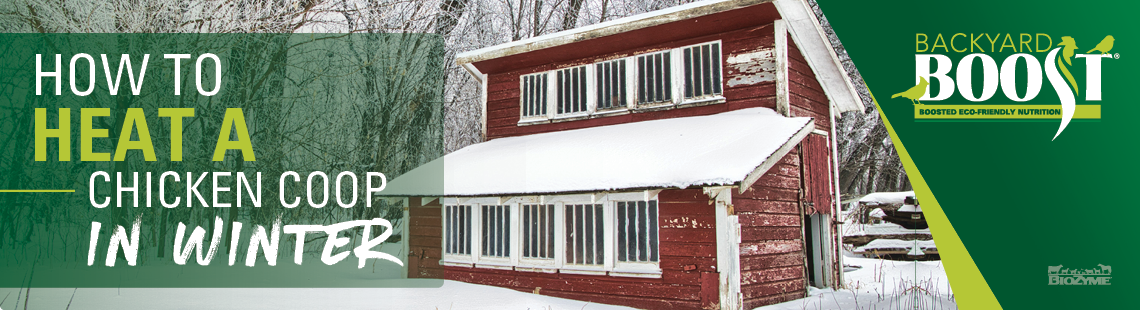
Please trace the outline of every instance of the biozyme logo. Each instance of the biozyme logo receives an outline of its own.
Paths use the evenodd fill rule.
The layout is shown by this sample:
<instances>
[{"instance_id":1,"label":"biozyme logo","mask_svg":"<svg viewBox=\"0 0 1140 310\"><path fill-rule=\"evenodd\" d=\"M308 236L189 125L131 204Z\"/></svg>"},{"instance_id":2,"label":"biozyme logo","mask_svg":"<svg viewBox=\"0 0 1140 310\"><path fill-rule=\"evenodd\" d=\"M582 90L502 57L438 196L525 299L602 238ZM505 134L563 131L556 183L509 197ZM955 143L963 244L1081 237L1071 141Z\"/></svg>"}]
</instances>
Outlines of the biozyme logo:
<instances>
[{"instance_id":1,"label":"biozyme logo","mask_svg":"<svg viewBox=\"0 0 1140 310\"><path fill-rule=\"evenodd\" d=\"M1048 266L1048 274L1049 280L1048 285L1111 285L1110 281L1111 279L1112 267L1108 265L1098 264L1096 268L1068 268L1063 265L1053 266Z\"/></svg>"},{"instance_id":2,"label":"biozyme logo","mask_svg":"<svg viewBox=\"0 0 1140 310\"><path fill-rule=\"evenodd\" d=\"M1093 46L1083 50L1077 43L1073 36L1061 36L1056 42L1050 34L976 33L933 34L915 33L915 79L916 85L891 97L909 99L915 106L915 120L1005 120L1060 119L1060 125L1052 139L1056 139L1073 119L1100 119L1100 104L1086 104L1102 101L1102 71L1105 59L1118 59L1121 55L1112 51L1115 39L1111 34L1103 37ZM1057 96L1057 100L1035 100L1043 92L1046 82ZM986 102L997 98L999 88L1003 97L1017 104L994 104ZM1084 82L1073 76L1074 72L1084 73ZM936 81L938 87L932 90L931 84ZM956 61L951 57L961 55ZM980 64L980 74L975 72ZM953 103L964 101L969 104Z\"/></svg>"}]
</instances>

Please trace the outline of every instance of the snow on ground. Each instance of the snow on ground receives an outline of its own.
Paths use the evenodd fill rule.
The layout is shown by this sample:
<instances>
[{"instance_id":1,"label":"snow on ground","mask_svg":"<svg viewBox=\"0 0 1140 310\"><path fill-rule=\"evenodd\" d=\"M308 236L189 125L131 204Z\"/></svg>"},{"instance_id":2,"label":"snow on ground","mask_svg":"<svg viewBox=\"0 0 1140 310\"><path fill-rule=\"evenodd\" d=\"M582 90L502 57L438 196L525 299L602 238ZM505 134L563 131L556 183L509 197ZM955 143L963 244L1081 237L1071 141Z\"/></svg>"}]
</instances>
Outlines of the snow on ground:
<instances>
[{"instance_id":1,"label":"snow on ground","mask_svg":"<svg viewBox=\"0 0 1140 310\"><path fill-rule=\"evenodd\" d=\"M917 309L928 310L957 309L944 268L940 261L919 262L885 260L855 257L844 257L844 266L859 266L859 269L848 268L844 278L845 288L839 290L825 289L811 289L809 297L778 304L757 308L759 310L849 309L865 310L888 309Z\"/></svg>"},{"instance_id":2,"label":"snow on ground","mask_svg":"<svg viewBox=\"0 0 1140 310\"><path fill-rule=\"evenodd\" d=\"M27 309L380 309L525 309L574 309L632 309L626 307L598 304L521 292L510 289L445 280L441 288L120 288L32 288ZM0 288L0 309L24 309L24 290L12 288ZM386 280L388 281L422 281L424 280Z\"/></svg>"}]
</instances>

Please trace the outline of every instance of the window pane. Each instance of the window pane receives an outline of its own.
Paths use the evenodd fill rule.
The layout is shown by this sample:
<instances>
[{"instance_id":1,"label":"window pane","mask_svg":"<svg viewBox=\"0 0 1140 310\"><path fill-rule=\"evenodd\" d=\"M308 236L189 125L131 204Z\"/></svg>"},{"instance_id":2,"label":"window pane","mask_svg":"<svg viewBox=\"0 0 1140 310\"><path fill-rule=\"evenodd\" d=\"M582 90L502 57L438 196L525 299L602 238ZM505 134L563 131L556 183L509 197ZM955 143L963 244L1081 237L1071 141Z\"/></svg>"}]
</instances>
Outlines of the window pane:
<instances>
[{"instance_id":1,"label":"window pane","mask_svg":"<svg viewBox=\"0 0 1140 310\"><path fill-rule=\"evenodd\" d=\"M712 92L712 77L710 69L712 66L711 57L709 53L709 46L701 46L701 71L702 77L701 81L705 87L705 91L702 92L707 94Z\"/></svg>"},{"instance_id":2,"label":"window pane","mask_svg":"<svg viewBox=\"0 0 1140 310\"><path fill-rule=\"evenodd\" d=\"M523 257L531 257L531 249L535 247L534 242L536 242L536 235L533 226L537 223L531 218L530 206L523 206L522 215L524 222L522 226L522 236L524 236L522 251Z\"/></svg>"},{"instance_id":3,"label":"window pane","mask_svg":"<svg viewBox=\"0 0 1140 310\"><path fill-rule=\"evenodd\" d=\"M684 69L688 72L693 72L693 65L691 49L685 48L683 57L684 63ZM684 74L685 80L685 97L690 98L694 96L693 91L693 80L691 74Z\"/></svg>"},{"instance_id":4,"label":"window pane","mask_svg":"<svg viewBox=\"0 0 1140 310\"><path fill-rule=\"evenodd\" d=\"M700 47L689 48L693 51L693 72L689 73L692 77L693 83L693 97L698 97L705 96L705 89L701 88L701 78L705 78L705 75L701 74L701 72L705 67L705 63L701 63L701 51Z\"/></svg>"},{"instance_id":5,"label":"window pane","mask_svg":"<svg viewBox=\"0 0 1140 310\"><path fill-rule=\"evenodd\" d=\"M593 210L592 206L586 205L583 210L584 212L583 216L585 220L583 224L584 246L584 262L587 264L594 264L594 255L593 255L595 247L594 240L594 226L595 224L593 216Z\"/></svg>"},{"instance_id":6,"label":"window pane","mask_svg":"<svg viewBox=\"0 0 1140 310\"><path fill-rule=\"evenodd\" d=\"M659 228L658 223L658 208L657 201L652 200L648 202L649 208L648 207L649 215L649 231L650 261L656 262L659 261L659 245L658 232Z\"/></svg>"},{"instance_id":7,"label":"window pane","mask_svg":"<svg viewBox=\"0 0 1140 310\"><path fill-rule=\"evenodd\" d=\"M564 222L566 240L565 247L565 263L574 263L574 253L575 249L574 244L574 229L573 205L566 205L564 208L565 214L564 218L565 224Z\"/></svg>"},{"instance_id":8,"label":"window pane","mask_svg":"<svg viewBox=\"0 0 1140 310\"><path fill-rule=\"evenodd\" d=\"M491 239L489 225L491 218L487 216L487 207L485 204L482 208L483 216L482 221L483 219L483 236L482 240L483 244L483 255L487 255L487 251L489 247L487 245Z\"/></svg>"},{"instance_id":9,"label":"window pane","mask_svg":"<svg viewBox=\"0 0 1140 310\"><path fill-rule=\"evenodd\" d=\"M550 258L554 258L554 238L555 234L554 229L554 216L554 205L547 205L545 213L547 220L543 222L543 226L546 228L547 234L543 240L545 240L546 247L543 253L543 257Z\"/></svg>"},{"instance_id":10,"label":"window pane","mask_svg":"<svg viewBox=\"0 0 1140 310\"><path fill-rule=\"evenodd\" d=\"M672 60L670 52L665 52L667 53L663 53L663 68L662 72L664 73L663 77L664 99L666 101L671 101L672 99L671 92L672 94L671 58Z\"/></svg>"},{"instance_id":11,"label":"window pane","mask_svg":"<svg viewBox=\"0 0 1140 310\"><path fill-rule=\"evenodd\" d=\"M585 250L584 245L584 226L583 213L584 205L575 205L575 250L575 262L580 264L584 262L584 254Z\"/></svg>"},{"instance_id":12,"label":"window pane","mask_svg":"<svg viewBox=\"0 0 1140 310\"><path fill-rule=\"evenodd\" d=\"M626 61L622 60L618 60L618 70L614 74L614 80L619 82L617 85L619 90L618 95L620 98L620 106L628 106L627 100L626 89Z\"/></svg>"},{"instance_id":13,"label":"window pane","mask_svg":"<svg viewBox=\"0 0 1140 310\"><path fill-rule=\"evenodd\" d=\"M626 261L626 228L626 207L626 202L618 202L618 261Z\"/></svg>"},{"instance_id":14,"label":"window pane","mask_svg":"<svg viewBox=\"0 0 1140 310\"><path fill-rule=\"evenodd\" d=\"M652 67L654 70L654 75L653 77L655 90L654 95L655 101L663 101L663 88L664 84L662 79L663 75L662 68L663 68L662 59L662 54L657 54L653 56L654 62Z\"/></svg>"},{"instance_id":15,"label":"window pane","mask_svg":"<svg viewBox=\"0 0 1140 310\"><path fill-rule=\"evenodd\" d=\"M468 251L470 238L467 234L467 227L470 227L470 218L467 213L468 208L460 207L459 209L458 226L457 230L458 230L457 236L458 252L465 254L470 254L469 249Z\"/></svg>"},{"instance_id":16,"label":"window pane","mask_svg":"<svg viewBox=\"0 0 1140 310\"><path fill-rule=\"evenodd\" d=\"M557 86L560 90L556 93L557 109L557 113L564 113L563 107L565 98L564 98L562 89L564 89L564 80L563 76L564 74L561 70L556 73L557 77Z\"/></svg>"},{"instance_id":17,"label":"window pane","mask_svg":"<svg viewBox=\"0 0 1140 310\"><path fill-rule=\"evenodd\" d=\"M605 245L604 240L604 218L603 211L604 209L602 204L594 204L594 220L595 224L594 228L595 244L595 248L594 255L596 264L603 264L604 260L604 249Z\"/></svg>"},{"instance_id":18,"label":"window pane","mask_svg":"<svg viewBox=\"0 0 1140 310\"><path fill-rule=\"evenodd\" d=\"M637 78L638 82L637 86L638 92L638 102L643 103L647 102L646 99L647 77L645 73L646 72L645 63L645 57L643 56L637 58L638 66L637 64L638 71Z\"/></svg>"},{"instance_id":19,"label":"window pane","mask_svg":"<svg viewBox=\"0 0 1140 310\"><path fill-rule=\"evenodd\" d=\"M587 79L586 66L578 67L578 71L580 71L579 78L577 82L579 85L578 108L576 112L588 111L587 102L587 98L588 94L587 89Z\"/></svg>"},{"instance_id":20,"label":"window pane","mask_svg":"<svg viewBox=\"0 0 1140 310\"><path fill-rule=\"evenodd\" d=\"M636 202L627 203L627 213L625 226L627 231L627 260L633 261L636 260L637 250L636 212Z\"/></svg>"},{"instance_id":21,"label":"window pane","mask_svg":"<svg viewBox=\"0 0 1140 310\"><path fill-rule=\"evenodd\" d=\"M547 104L548 106L547 95L548 85L547 81L547 77L545 74L540 76L539 81L541 82L540 85L539 92L541 95L538 104L540 108L539 110L541 115L547 115Z\"/></svg>"},{"instance_id":22,"label":"window pane","mask_svg":"<svg viewBox=\"0 0 1140 310\"><path fill-rule=\"evenodd\" d=\"M638 201L637 224L638 261L647 261L647 251L648 243L646 231L647 231L647 217L646 202L642 201Z\"/></svg>"},{"instance_id":23,"label":"window pane","mask_svg":"<svg viewBox=\"0 0 1140 310\"><path fill-rule=\"evenodd\" d=\"M721 85L722 81L721 72L721 58L720 47L718 43L711 44L712 47L712 60L711 62L712 76L713 94L721 94L722 92Z\"/></svg>"}]
</instances>

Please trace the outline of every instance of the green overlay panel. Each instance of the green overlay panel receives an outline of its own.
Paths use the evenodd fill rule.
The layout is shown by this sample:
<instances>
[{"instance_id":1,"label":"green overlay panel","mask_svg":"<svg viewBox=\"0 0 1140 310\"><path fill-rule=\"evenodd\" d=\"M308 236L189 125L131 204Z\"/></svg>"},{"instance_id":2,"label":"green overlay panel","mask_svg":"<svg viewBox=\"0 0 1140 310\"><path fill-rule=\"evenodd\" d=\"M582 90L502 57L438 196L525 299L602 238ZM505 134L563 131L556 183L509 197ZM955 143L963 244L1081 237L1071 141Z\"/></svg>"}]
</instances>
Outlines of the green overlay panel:
<instances>
[{"instance_id":1,"label":"green overlay panel","mask_svg":"<svg viewBox=\"0 0 1140 310\"><path fill-rule=\"evenodd\" d=\"M1135 15L1140 5L1127 1L894 1L866 2L820 0L820 5L878 101L881 111L892 127L897 147L904 143L914 166L907 167L922 202L932 202L935 196L949 222L932 221L932 232L945 261L951 283L963 309L999 308L986 297L990 290L1003 307L1013 309L1110 309L1133 308L1130 294L1137 289L1133 221L1140 213L1130 205L1140 164L1134 159L1138 149L1131 140L1136 130L1132 119L1140 110L1133 95L1140 39L1136 36ZM946 78L919 78L924 61L934 73L940 67L937 57L946 57ZM947 82L954 83L945 99L935 100ZM1041 86L1036 96L1030 96L1036 84ZM959 243L966 248L942 247Z\"/></svg>"},{"instance_id":2,"label":"green overlay panel","mask_svg":"<svg viewBox=\"0 0 1140 310\"><path fill-rule=\"evenodd\" d=\"M405 277L404 199L379 198L387 180L443 155L443 42L437 35L311 34L0 34L0 276L0 287L364 287L399 285L440 286L442 281L380 281ZM442 173L428 182L442 187Z\"/></svg>"}]
</instances>

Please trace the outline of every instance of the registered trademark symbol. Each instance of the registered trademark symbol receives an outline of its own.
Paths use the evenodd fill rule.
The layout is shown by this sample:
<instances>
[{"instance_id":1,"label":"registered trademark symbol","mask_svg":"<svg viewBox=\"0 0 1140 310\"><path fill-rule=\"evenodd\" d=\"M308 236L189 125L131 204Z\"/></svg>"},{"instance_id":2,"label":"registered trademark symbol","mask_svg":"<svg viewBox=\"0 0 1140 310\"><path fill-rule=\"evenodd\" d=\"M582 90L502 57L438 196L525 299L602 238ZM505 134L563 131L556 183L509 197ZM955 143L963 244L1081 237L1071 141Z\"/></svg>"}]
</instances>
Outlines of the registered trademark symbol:
<instances>
[{"instance_id":1,"label":"registered trademark symbol","mask_svg":"<svg viewBox=\"0 0 1140 310\"><path fill-rule=\"evenodd\" d=\"M1116 53L1113 55L1114 59L1118 59L1120 58L1120 54L1118 53Z\"/></svg>"}]
</instances>

